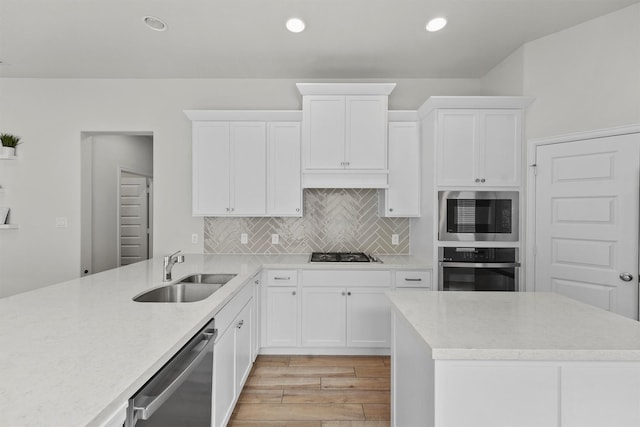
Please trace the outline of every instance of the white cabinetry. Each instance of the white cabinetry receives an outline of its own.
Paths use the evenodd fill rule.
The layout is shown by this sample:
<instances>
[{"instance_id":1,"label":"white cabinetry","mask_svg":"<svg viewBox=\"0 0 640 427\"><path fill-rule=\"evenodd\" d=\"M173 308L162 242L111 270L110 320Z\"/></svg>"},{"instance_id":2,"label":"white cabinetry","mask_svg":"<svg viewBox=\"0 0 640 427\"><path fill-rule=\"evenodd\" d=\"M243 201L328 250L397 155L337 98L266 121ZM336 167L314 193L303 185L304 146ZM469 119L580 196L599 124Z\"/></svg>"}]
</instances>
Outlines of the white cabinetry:
<instances>
[{"instance_id":1,"label":"white cabinetry","mask_svg":"<svg viewBox=\"0 0 640 427\"><path fill-rule=\"evenodd\" d=\"M390 271L318 271L310 270L303 272L301 342L303 347L341 347L388 348L390 332L390 305L383 292L391 287Z\"/></svg>"},{"instance_id":2,"label":"white cabinetry","mask_svg":"<svg viewBox=\"0 0 640 427\"><path fill-rule=\"evenodd\" d=\"M379 215L385 217L420 217L420 155L418 123L414 121L406 121L404 122L389 122L388 131L388 152L389 174L388 179L389 185L388 189L379 190Z\"/></svg>"},{"instance_id":3,"label":"white cabinetry","mask_svg":"<svg viewBox=\"0 0 640 427\"><path fill-rule=\"evenodd\" d=\"M264 274L262 293L261 327L262 347L274 348L283 347L294 347L298 346L299 300L296 270L266 270Z\"/></svg>"},{"instance_id":4,"label":"white cabinetry","mask_svg":"<svg viewBox=\"0 0 640 427\"><path fill-rule=\"evenodd\" d=\"M214 345L213 378L213 426L217 427L226 425L230 417L234 406L250 371L254 359L253 348L253 337L255 333L254 300L255 283L251 281L221 310L215 316L217 328L219 332Z\"/></svg>"},{"instance_id":5,"label":"white cabinetry","mask_svg":"<svg viewBox=\"0 0 640 427\"><path fill-rule=\"evenodd\" d=\"M298 88L303 96L302 154L303 162L303 188L383 188L387 186L387 121L388 95L396 84L297 84Z\"/></svg>"},{"instance_id":6,"label":"white cabinetry","mask_svg":"<svg viewBox=\"0 0 640 427\"><path fill-rule=\"evenodd\" d=\"M428 99L418 111L419 116L423 118L423 126L430 132L424 132L424 147L433 147L435 141L436 186L487 187L519 187L521 180L521 149L523 142L523 111L534 99L527 97L458 97L436 96Z\"/></svg>"},{"instance_id":7,"label":"white cabinetry","mask_svg":"<svg viewBox=\"0 0 640 427\"><path fill-rule=\"evenodd\" d=\"M300 163L300 121L302 116L300 112L274 111L203 111L192 110L184 112L193 122L192 162L193 168L193 216L302 216L301 168Z\"/></svg>"},{"instance_id":8,"label":"white cabinetry","mask_svg":"<svg viewBox=\"0 0 640 427\"><path fill-rule=\"evenodd\" d=\"M496 110L455 109L438 111L437 143L436 147L437 157L437 184L443 186L518 186L520 182L521 149L522 141L521 111L513 109Z\"/></svg>"},{"instance_id":9,"label":"white cabinetry","mask_svg":"<svg viewBox=\"0 0 640 427\"><path fill-rule=\"evenodd\" d=\"M193 215L223 216L230 215L234 216L262 215L266 214L266 188L265 184L266 168L266 131L264 122L194 122L193 157Z\"/></svg>"},{"instance_id":10,"label":"white cabinetry","mask_svg":"<svg viewBox=\"0 0 640 427\"><path fill-rule=\"evenodd\" d=\"M272 216L302 216L302 203L300 143L300 122L273 122L268 124L268 162L267 215Z\"/></svg>"}]
</instances>

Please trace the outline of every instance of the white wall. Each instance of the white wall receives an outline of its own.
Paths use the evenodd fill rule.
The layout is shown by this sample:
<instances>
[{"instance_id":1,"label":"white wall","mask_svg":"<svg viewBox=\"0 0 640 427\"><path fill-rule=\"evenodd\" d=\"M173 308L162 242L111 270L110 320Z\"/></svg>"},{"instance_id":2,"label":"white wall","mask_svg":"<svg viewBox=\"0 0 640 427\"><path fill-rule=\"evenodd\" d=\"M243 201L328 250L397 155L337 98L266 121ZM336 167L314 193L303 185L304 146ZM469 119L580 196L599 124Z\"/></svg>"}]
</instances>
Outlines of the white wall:
<instances>
[{"instance_id":1,"label":"white wall","mask_svg":"<svg viewBox=\"0 0 640 427\"><path fill-rule=\"evenodd\" d=\"M482 79L484 93L490 95L507 94L533 96L537 99L528 110L526 118L526 132L528 138L532 138L640 123L640 3L526 44L499 64ZM521 80L522 91L518 93Z\"/></svg>"},{"instance_id":2,"label":"white wall","mask_svg":"<svg viewBox=\"0 0 640 427\"><path fill-rule=\"evenodd\" d=\"M189 79L113 79L0 79L0 131L18 134L26 142L18 148L19 161L0 163L0 184L8 188L3 200L12 208L12 218L21 225L19 230L0 230L0 296L5 296L78 277L80 272L80 224L81 136L83 132L134 133L154 134L154 254L160 255L180 249L186 252L202 252L203 219L191 217L191 124L182 111L188 109L301 109L301 99L294 84L308 79L227 79L211 80ZM416 109L431 95L477 95L481 93L479 79L392 79L398 84L390 99L390 109ZM55 217L68 217L68 228L55 228ZM199 244L191 244L191 233L200 234Z\"/></svg>"},{"instance_id":3,"label":"white wall","mask_svg":"<svg viewBox=\"0 0 640 427\"><path fill-rule=\"evenodd\" d=\"M92 197L92 206L91 210L92 220L91 243L92 265L82 265L81 270L88 269L94 273L118 267L117 250L117 219L119 172L121 168L149 176L153 176L153 152L152 137L148 136L118 135L95 135L82 144L90 144L92 153Z\"/></svg>"}]
</instances>

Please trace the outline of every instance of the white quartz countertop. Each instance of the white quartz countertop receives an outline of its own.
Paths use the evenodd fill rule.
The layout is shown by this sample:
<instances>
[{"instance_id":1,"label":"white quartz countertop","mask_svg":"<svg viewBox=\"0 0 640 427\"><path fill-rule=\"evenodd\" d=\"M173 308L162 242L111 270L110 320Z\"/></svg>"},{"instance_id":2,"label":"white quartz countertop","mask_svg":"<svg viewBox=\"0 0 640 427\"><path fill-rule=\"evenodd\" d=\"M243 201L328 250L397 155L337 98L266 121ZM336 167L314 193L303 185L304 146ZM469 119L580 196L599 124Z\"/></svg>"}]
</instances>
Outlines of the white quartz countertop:
<instances>
[{"instance_id":1,"label":"white quartz countertop","mask_svg":"<svg viewBox=\"0 0 640 427\"><path fill-rule=\"evenodd\" d=\"M237 273L236 277L207 299L197 302L176 304L166 303L136 303L131 298L145 290L162 285L162 257L0 299L0 426L22 427L27 426L98 426L120 407L183 345L211 318L262 268L365 269L428 269L431 265L411 256L381 256L385 264L308 264L309 255L214 255L186 254L184 263L175 265L173 269L174 280L195 273Z\"/></svg>"},{"instance_id":2,"label":"white quartz countertop","mask_svg":"<svg viewBox=\"0 0 640 427\"><path fill-rule=\"evenodd\" d=\"M399 291L392 291L387 294L397 312L407 320L432 350L432 358L444 360L621 360L640 361L640 322L555 294L546 293L472 292L440 292L410 293Z\"/></svg>"}]
</instances>

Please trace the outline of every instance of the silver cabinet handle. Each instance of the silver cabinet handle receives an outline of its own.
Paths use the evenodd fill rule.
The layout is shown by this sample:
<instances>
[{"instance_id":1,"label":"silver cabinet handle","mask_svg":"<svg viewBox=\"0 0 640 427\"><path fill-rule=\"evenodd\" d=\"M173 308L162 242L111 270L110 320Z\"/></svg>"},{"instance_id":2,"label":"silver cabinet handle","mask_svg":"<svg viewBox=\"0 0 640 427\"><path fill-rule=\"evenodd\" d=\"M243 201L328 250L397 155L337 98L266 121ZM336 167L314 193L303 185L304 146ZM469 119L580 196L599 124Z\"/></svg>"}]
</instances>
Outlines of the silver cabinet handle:
<instances>
[{"instance_id":1,"label":"silver cabinet handle","mask_svg":"<svg viewBox=\"0 0 640 427\"><path fill-rule=\"evenodd\" d=\"M408 282L420 282L423 280L420 278L405 278L404 280Z\"/></svg>"},{"instance_id":2,"label":"silver cabinet handle","mask_svg":"<svg viewBox=\"0 0 640 427\"><path fill-rule=\"evenodd\" d=\"M300 212L300 208L296 208L296 212Z\"/></svg>"},{"instance_id":3,"label":"silver cabinet handle","mask_svg":"<svg viewBox=\"0 0 640 427\"><path fill-rule=\"evenodd\" d=\"M257 286L260 282L259 280L255 280L254 282Z\"/></svg>"},{"instance_id":4,"label":"silver cabinet handle","mask_svg":"<svg viewBox=\"0 0 640 427\"><path fill-rule=\"evenodd\" d=\"M389 208L389 212L393 212L393 208Z\"/></svg>"},{"instance_id":5,"label":"silver cabinet handle","mask_svg":"<svg viewBox=\"0 0 640 427\"><path fill-rule=\"evenodd\" d=\"M297 294L296 291L292 291L292 295L295 296Z\"/></svg>"},{"instance_id":6,"label":"silver cabinet handle","mask_svg":"<svg viewBox=\"0 0 640 427\"><path fill-rule=\"evenodd\" d=\"M340 162L340 166L343 167L345 166L345 162Z\"/></svg>"},{"instance_id":7,"label":"silver cabinet handle","mask_svg":"<svg viewBox=\"0 0 640 427\"><path fill-rule=\"evenodd\" d=\"M486 182L485 181L485 179L483 178L479 181L482 183Z\"/></svg>"},{"instance_id":8,"label":"silver cabinet handle","mask_svg":"<svg viewBox=\"0 0 640 427\"><path fill-rule=\"evenodd\" d=\"M631 273L625 272L623 274L622 272L619 276L620 279L626 282L632 281L633 280L633 276Z\"/></svg>"},{"instance_id":9,"label":"silver cabinet handle","mask_svg":"<svg viewBox=\"0 0 640 427\"><path fill-rule=\"evenodd\" d=\"M229 206L228 208L227 206L226 211L229 212L230 210Z\"/></svg>"},{"instance_id":10,"label":"silver cabinet handle","mask_svg":"<svg viewBox=\"0 0 640 427\"><path fill-rule=\"evenodd\" d=\"M346 167L350 166L350 162L345 162L345 166L348 166Z\"/></svg>"},{"instance_id":11,"label":"silver cabinet handle","mask_svg":"<svg viewBox=\"0 0 640 427\"><path fill-rule=\"evenodd\" d=\"M347 294L344 292L342 292L341 295L344 296Z\"/></svg>"},{"instance_id":12,"label":"silver cabinet handle","mask_svg":"<svg viewBox=\"0 0 640 427\"><path fill-rule=\"evenodd\" d=\"M243 320L240 320L237 325L238 330L239 329L243 326L244 322Z\"/></svg>"},{"instance_id":13,"label":"silver cabinet handle","mask_svg":"<svg viewBox=\"0 0 640 427\"><path fill-rule=\"evenodd\" d=\"M347 293L347 296L351 296L351 292L349 290Z\"/></svg>"},{"instance_id":14,"label":"silver cabinet handle","mask_svg":"<svg viewBox=\"0 0 640 427\"><path fill-rule=\"evenodd\" d=\"M274 277L274 280L291 280L291 277Z\"/></svg>"},{"instance_id":15,"label":"silver cabinet handle","mask_svg":"<svg viewBox=\"0 0 640 427\"><path fill-rule=\"evenodd\" d=\"M477 177L475 180L476 183L479 183L480 181L479 177L478 179Z\"/></svg>"}]
</instances>

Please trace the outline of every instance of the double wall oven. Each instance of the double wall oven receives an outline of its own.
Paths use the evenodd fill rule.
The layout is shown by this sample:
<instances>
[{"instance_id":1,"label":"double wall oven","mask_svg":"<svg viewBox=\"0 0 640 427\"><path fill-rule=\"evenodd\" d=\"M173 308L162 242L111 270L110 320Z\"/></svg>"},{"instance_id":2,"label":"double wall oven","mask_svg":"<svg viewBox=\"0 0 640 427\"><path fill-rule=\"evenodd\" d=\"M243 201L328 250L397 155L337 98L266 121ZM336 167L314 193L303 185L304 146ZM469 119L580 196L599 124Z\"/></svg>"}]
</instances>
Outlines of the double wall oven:
<instances>
[{"instance_id":1,"label":"double wall oven","mask_svg":"<svg viewBox=\"0 0 640 427\"><path fill-rule=\"evenodd\" d=\"M457 242L455 247L442 245L438 250L438 289L444 291L518 291L519 265L518 250L512 243L499 247L487 242L519 242L519 194L515 191L439 191L438 196L439 207L438 228L438 241L443 242Z\"/></svg>"}]
</instances>

